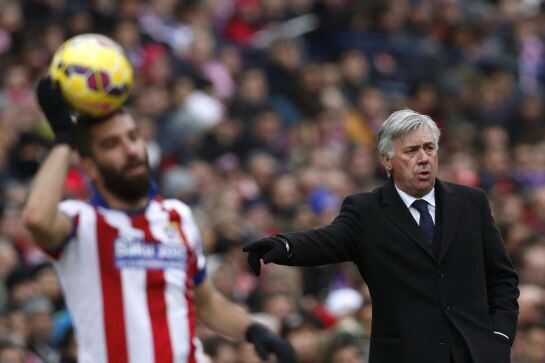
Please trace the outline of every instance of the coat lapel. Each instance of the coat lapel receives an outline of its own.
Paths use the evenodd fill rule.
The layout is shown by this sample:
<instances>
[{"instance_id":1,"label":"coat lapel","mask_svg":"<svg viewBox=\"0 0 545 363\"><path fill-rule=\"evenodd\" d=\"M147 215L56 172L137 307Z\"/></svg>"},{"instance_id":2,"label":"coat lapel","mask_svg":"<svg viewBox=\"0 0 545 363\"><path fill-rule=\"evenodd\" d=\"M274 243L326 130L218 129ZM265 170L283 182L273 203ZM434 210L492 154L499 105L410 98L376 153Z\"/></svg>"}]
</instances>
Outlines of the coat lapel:
<instances>
[{"instance_id":1,"label":"coat lapel","mask_svg":"<svg viewBox=\"0 0 545 363\"><path fill-rule=\"evenodd\" d=\"M461 208L461 202L453 196L453 191L444 183L439 180L437 180L435 184L438 192L440 207L441 205L442 217L442 225L440 251L439 253L438 264L440 264L448 249L451 243L457 227Z\"/></svg>"},{"instance_id":2,"label":"coat lapel","mask_svg":"<svg viewBox=\"0 0 545 363\"><path fill-rule=\"evenodd\" d=\"M382 202L387 218L399 228L414 242L420 247L435 261L435 257L430 246L410 212L395 189L393 178L390 178L386 184L381 189Z\"/></svg>"}]
</instances>

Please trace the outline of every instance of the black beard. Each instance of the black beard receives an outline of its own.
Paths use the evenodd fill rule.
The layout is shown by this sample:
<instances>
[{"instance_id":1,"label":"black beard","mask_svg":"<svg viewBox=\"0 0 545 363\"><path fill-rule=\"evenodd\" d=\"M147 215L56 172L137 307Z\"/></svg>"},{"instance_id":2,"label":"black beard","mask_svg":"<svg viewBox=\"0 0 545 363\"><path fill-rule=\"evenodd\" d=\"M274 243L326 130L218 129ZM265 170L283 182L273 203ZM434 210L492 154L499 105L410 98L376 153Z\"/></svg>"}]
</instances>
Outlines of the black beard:
<instances>
[{"instance_id":1,"label":"black beard","mask_svg":"<svg viewBox=\"0 0 545 363\"><path fill-rule=\"evenodd\" d=\"M131 159L120 172L109 166L103 165L96 163L104 182L106 188L117 197L128 203L132 203L136 202L140 199L147 196L151 189L151 174L147 160L143 161L146 165L146 171L140 175L130 178L124 177L123 172L132 167L141 163L142 162L136 159Z\"/></svg>"}]
</instances>

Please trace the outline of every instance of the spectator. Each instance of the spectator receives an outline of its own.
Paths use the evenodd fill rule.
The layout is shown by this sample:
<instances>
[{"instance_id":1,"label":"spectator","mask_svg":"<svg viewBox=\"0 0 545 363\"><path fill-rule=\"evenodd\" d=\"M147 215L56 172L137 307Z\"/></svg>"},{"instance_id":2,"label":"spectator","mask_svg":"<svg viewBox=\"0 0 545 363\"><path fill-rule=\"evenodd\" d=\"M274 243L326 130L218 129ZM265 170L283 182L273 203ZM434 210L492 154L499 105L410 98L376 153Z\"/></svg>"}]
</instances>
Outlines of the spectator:
<instances>
[{"instance_id":1,"label":"spectator","mask_svg":"<svg viewBox=\"0 0 545 363\"><path fill-rule=\"evenodd\" d=\"M358 345L358 341L351 336L346 334L342 334L334 337L329 346L325 356L324 363L365 363L364 356L361 346Z\"/></svg>"},{"instance_id":2,"label":"spectator","mask_svg":"<svg viewBox=\"0 0 545 363\"><path fill-rule=\"evenodd\" d=\"M60 355L53 345L52 340L53 322L52 320L53 306L47 297L35 297L27 300L23 303L22 310L25 316L28 328L27 343L30 351L45 363L56 363L60 362Z\"/></svg>"},{"instance_id":3,"label":"spectator","mask_svg":"<svg viewBox=\"0 0 545 363\"><path fill-rule=\"evenodd\" d=\"M236 345L232 342L222 337L217 336L207 340L203 342L204 346L204 350L207 355L209 355L213 363L237 363L237 352Z\"/></svg>"},{"instance_id":4,"label":"spectator","mask_svg":"<svg viewBox=\"0 0 545 363\"><path fill-rule=\"evenodd\" d=\"M27 363L26 352L24 346L16 339L12 337L8 336L0 337L0 362L5 363Z\"/></svg>"}]
</instances>

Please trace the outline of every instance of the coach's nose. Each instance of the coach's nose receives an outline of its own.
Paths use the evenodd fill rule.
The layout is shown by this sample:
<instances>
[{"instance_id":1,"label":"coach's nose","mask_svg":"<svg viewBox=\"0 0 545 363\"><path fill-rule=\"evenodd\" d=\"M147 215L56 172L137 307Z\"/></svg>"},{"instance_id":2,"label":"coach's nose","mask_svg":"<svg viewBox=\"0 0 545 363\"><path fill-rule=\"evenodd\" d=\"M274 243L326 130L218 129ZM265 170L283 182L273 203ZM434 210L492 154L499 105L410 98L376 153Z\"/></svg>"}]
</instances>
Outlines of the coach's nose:
<instances>
[{"instance_id":1,"label":"coach's nose","mask_svg":"<svg viewBox=\"0 0 545 363\"><path fill-rule=\"evenodd\" d=\"M424 164L428 164L430 161L430 156L426 151L424 147L423 147L418 150L417 159L417 164L421 165Z\"/></svg>"}]
</instances>

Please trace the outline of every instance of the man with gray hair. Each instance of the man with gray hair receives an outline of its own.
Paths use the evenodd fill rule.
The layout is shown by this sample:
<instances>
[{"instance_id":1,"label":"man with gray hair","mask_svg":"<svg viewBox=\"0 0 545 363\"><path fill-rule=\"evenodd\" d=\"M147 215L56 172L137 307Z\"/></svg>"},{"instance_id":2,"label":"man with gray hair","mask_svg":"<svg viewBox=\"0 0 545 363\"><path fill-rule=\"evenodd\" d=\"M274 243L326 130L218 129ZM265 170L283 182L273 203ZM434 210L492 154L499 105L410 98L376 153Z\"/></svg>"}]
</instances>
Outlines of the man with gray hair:
<instances>
[{"instance_id":1,"label":"man with gray hair","mask_svg":"<svg viewBox=\"0 0 545 363\"><path fill-rule=\"evenodd\" d=\"M510 363L510 348L514 340L518 313L518 278L493 220L485 191L438 180L438 147L440 131L432 118L409 110L402 110L392 113L382 126L378 136L378 147L384 166L390 177L384 185L371 192L348 196L344 201L340 213L332 223L322 228L298 232L282 233L250 243L242 249L248 253L248 262L256 274L260 274L261 260L284 265L311 266L350 261L356 264L371 293L373 314L369 363Z\"/></svg>"}]
</instances>

